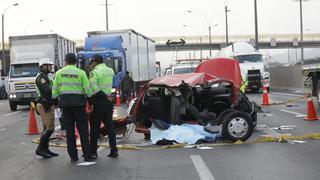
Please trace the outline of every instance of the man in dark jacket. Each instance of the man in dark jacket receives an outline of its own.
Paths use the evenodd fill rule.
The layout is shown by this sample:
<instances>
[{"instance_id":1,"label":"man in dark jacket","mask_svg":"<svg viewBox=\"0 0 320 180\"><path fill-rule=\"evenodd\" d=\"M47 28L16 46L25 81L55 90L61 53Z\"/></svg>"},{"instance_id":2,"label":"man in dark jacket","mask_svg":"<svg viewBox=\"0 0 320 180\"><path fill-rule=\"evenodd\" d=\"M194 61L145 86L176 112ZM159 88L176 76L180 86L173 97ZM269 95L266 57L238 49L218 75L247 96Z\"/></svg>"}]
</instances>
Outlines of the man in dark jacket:
<instances>
[{"instance_id":1,"label":"man in dark jacket","mask_svg":"<svg viewBox=\"0 0 320 180\"><path fill-rule=\"evenodd\" d=\"M124 77L121 82L121 88L122 94L124 98L124 101L129 101L132 94L133 93L134 93L133 89L134 87L134 82L130 76L128 71L126 71L126 73Z\"/></svg>"}]
</instances>

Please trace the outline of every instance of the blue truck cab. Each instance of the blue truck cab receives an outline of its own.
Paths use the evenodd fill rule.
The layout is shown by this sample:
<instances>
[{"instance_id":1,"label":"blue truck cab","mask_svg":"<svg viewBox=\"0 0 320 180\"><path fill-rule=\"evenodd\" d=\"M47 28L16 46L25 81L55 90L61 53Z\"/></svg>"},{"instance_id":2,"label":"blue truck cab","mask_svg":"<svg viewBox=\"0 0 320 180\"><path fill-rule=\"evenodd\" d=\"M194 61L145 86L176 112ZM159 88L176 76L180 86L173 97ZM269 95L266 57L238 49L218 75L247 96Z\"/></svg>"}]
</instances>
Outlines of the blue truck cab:
<instances>
[{"instance_id":1,"label":"blue truck cab","mask_svg":"<svg viewBox=\"0 0 320 180\"><path fill-rule=\"evenodd\" d=\"M119 88L121 80L125 73L126 69L126 55L125 53L126 49L122 45L123 40L121 36L114 36L110 37L87 37L85 40L84 50L79 52L77 56L78 56L78 67L84 70L88 73L91 70L89 65L91 60L92 55L98 54L102 56L105 64L109 67L113 69L115 74L113 78L113 88Z\"/></svg>"}]
</instances>

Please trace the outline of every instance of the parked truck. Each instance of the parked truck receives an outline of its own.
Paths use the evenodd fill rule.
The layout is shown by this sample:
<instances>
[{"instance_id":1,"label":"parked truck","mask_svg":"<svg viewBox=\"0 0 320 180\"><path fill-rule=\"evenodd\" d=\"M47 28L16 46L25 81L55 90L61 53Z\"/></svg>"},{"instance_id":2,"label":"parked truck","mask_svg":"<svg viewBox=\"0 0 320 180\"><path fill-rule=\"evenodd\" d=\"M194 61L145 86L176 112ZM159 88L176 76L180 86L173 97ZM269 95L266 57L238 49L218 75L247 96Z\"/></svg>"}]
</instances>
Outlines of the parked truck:
<instances>
[{"instance_id":1,"label":"parked truck","mask_svg":"<svg viewBox=\"0 0 320 180\"><path fill-rule=\"evenodd\" d=\"M14 36L9 37L10 49L10 66L8 84L8 97L10 108L13 112L17 109L17 105L27 105L36 98L36 90L35 79L39 71L39 60L43 58L48 58L53 61L56 70L64 66L64 58L65 54L70 53L75 53L75 43L59 35L55 34L44 34L42 35Z\"/></svg>"},{"instance_id":2,"label":"parked truck","mask_svg":"<svg viewBox=\"0 0 320 180\"><path fill-rule=\"evenodd\" d=\"M79 66L83 69L88 70L89 65L91 58L94 54L98 54L102 56L105 64L114 70L115 74L113 84L113 88L119 88L121 80L125 73L125 71L129 71L130 74L135 83L135 86L138 87L146 82L155 78L156 76L156 70L155 45L155 41L133 30L129 29L123 29L125 30L98 31L88 32L88 36L85 40L84 49L83 51L78 52L78 62Z\"/></svg>"},{"instance_id":3,"label":"parked truck","mask_svg":"<svg viewBox=\"0 0 320 180\"><path fill-rule=\"evenodd\" d=\"M257 92L261 90L264 84L265 85L266 85L269 91L270 79L270 77L268 72L265 71L265 69L263 59L263 54L259 51L249 44L244 42L237 42L227 47L222 49L218 54L218 57L223 57L230 58L238 60L240 66L242 78L245 78L247 85L246 84L246 89L251 91L253 92Z\"/></svg>"}]
</instances>

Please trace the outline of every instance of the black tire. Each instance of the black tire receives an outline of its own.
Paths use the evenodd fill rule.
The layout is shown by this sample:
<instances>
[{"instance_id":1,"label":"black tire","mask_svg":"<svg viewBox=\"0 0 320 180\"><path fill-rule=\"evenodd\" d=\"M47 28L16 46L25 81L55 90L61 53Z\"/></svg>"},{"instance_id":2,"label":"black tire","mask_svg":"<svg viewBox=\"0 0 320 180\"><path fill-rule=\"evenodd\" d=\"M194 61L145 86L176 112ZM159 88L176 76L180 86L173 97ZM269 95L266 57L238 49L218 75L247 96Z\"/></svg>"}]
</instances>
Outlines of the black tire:
<instances>
[{"instance_id":1,"label":"black tire","mask_svg":"<svg viewBox=\"0 0 320 180\"><path fill-rule=\"evenodd\" d=\"M234 142L239 140L244 141L248 139L252 134L253 130L253 123L252 119L249 114L244 112L238 111L234 111L229 114L225 116L223 121L222 124L222 135L224 139L227 139ZM233 127L237 128L232 131ZM235 131L240 131L238 132Z\"/></svg>"},{"instance_id":2,"label":"black tire","mask_svg":"<svg viewBox=\"0 0 320 180\"><path fill-rule=\"evenodd\" d=\"M16 111L17 109L17 104L15 102L11 101L9 101L9 103L11 111Z\"/></svg>"},{"instance_id":3,"label":"black tire","mask_svg":"<svg viewBox=\"0 0 320 180\"><path fill-rule=\"evenodd\" d=\"M216 125L218 125L222 124L222 123L224 120L225 116L226 116L231 113L235 111L234 109L227 109L223 111L222 111L219 115L216 121Z\"/></svg>"}]
</instances>

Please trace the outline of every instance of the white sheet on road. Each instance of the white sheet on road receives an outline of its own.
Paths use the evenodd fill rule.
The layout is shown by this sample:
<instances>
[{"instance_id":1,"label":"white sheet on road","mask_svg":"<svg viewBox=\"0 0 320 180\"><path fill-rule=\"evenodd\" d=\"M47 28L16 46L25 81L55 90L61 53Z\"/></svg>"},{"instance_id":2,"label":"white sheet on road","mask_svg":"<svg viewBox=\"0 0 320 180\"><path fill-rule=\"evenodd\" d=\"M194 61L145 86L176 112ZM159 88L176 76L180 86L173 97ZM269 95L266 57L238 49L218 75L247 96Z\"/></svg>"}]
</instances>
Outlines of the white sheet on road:
<instances>
[{"instance_id":1,"label":"white sheet on road","mask_svg":"<svg viewBox=\"0 0 320 180\"><path fill-rule=\"evenodd\" d=\"M181 125L170 125L170 128L166 130L161 130L153 126L150 129L151 141L154 145L155 144L160 140L166 139L167 140L174 140L179 143L188 144L195 144L199 139L203 139L214 140L216 139L217 134L212 134L204 131L204 126L188 124L183 124Z\"/></svg>"}]
</instances>

